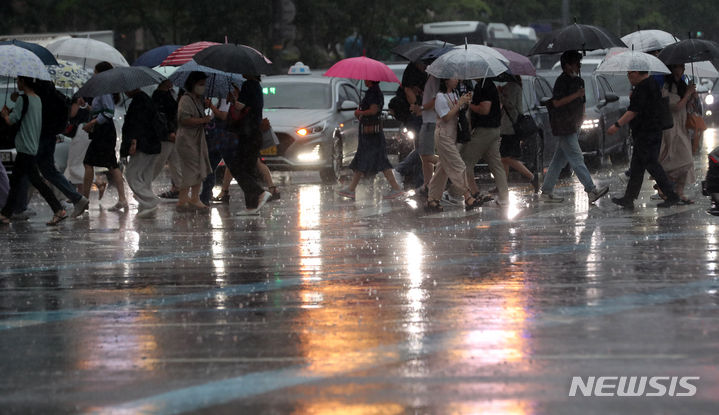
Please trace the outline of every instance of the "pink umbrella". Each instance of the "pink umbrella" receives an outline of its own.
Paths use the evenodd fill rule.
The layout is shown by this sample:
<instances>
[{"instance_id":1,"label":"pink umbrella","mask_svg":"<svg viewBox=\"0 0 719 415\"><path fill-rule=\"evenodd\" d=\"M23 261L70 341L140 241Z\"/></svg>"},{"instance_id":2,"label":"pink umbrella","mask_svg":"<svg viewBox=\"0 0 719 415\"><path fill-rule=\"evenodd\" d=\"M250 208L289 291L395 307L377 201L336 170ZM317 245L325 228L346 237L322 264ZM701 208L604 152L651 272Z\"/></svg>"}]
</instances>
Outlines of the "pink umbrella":
<instances>
[{"instance_id":1,"label":"pink umbrella","mask_svg":"<svg viewBox=\"0 0 719 415\"><path fill-rule=\"evenodd\" d=\"M383 63L366 57L355 57L341 60L331 67L323 76L334 77L362 80L400 83L397 77L391 69Z\"/></svg>"},{"instance_id":2,"label":"pink umbrella","mask_svg":"<svg viewBox=\"0 0 719 415\"><path fill-rule=\"evenodd\" d=\"M165 59L159 66L180 66L190 61L195 54L211 46L218 45L220 43L202 41L194 43L178 48Z\"/></svg>"},{"instance_id":3,"label":"pink umbrella","mask_svg":"<svg viewBox=\"0 0 719 415\"><path fill-rule=\"evenodd\" d=\"M532 63L527 57L513 51L508 50L499 48L493 48L500 53L509 60L509 69L512 75L523 75L534 76L536 75L536 71Z\"/></svg>"}]
</instances>

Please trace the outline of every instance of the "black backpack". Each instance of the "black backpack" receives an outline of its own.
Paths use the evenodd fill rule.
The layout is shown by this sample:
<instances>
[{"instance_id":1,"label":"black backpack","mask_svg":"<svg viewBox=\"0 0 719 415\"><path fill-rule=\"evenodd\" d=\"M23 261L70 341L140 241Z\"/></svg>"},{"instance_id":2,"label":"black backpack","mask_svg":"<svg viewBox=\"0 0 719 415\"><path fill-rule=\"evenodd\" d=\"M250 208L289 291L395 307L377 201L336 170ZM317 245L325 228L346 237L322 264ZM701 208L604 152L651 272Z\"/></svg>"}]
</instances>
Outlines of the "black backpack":
<instances>
[{"instance_id":1,"label":"black backpack","mask_svg":"<svg viewBox=\"0 0 719 415\"><path fill-rule=\"evenodd\" d=\"M21 117L14 125L9 125L3 121L5 120L0 121L0 149L10 149L15 148L15 137L19 131L22 121L24 117L28 110L29 102L28 96L24 94L20 96L23 97L23 106L21 112ZM17 111L17 108L13 109Z\"/></svg>"},{"instance_id":2,"label":"black backpack","mask_svg":"<svg viewBox=\"0 0 719 415\"><path fill-rule=\"evenodd\" d=\"M155 133L157 139L161 141L166 141L170 132L168 125L168 121L166 115L158 109L156 107L155 113L152 120L152 126Z\"/></svg>"},{"instance_id":3,"label":"black backpack","mask_svg":"<svg viewBox=\"0 0 719 415\"><path fill-rule=\"evenodd\" d=\"M42 129L41 136L45 137L54 136L61 134L66 130L69 120L70 99L56 89L52 83L48 82L44 87L40 96L42 103Z\"/></svg>"},{"instance_id":4,"label":"black backpack","mask_svg":"<svg viewBox=\"0 0 719 415\"><path fill-rule=\"evenodd\" d=\"M411 115L410 109L410 105L406 97L405 93L404 88L400 86L397 90L396 95L390 100L388 104L388 108L392 111L394 118L403 123L407 123Z\"/></svg>"}]
</instances>

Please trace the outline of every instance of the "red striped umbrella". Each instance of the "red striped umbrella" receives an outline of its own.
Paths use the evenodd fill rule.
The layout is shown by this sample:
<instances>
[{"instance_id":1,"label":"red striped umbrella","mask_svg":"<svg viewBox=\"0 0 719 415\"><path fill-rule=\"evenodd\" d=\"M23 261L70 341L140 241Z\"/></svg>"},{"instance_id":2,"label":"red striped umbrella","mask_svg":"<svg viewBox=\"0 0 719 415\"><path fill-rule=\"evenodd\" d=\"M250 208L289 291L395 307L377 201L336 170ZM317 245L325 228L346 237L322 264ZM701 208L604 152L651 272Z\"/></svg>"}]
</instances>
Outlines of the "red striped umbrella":
<instances>
[{"instance_id":1,"label":"red striped umbrella","mask_svg":"<svg viewBox=\"0 0 719 415\"><path fill-rule=\"evenodd\" d=\"M218 45L220 43L202 41L190 44L179 48L169 55L159 66L180 66L192 60L193 56L199 52L211 46Z\"/></svg>"}]
</instances>

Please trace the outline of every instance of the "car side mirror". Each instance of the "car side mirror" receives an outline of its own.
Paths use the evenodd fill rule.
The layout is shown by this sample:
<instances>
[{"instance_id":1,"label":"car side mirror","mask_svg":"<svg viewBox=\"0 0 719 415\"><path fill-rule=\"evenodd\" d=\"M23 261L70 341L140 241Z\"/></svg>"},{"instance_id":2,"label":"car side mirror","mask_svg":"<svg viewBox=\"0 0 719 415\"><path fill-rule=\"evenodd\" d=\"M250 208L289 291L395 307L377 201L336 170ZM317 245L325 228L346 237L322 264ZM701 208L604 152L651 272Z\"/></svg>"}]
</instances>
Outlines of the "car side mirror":
<instances>
[{"instance_id":1,"label":"car side mirror","mask_svg":"<svg viewBox=\"0 0 719 415\"><path fill-rule=\"evenodd\" d=\"M358 109L358 104L355 102L348 100L346 100L341 103L339 107L339 111L341 112L348 111L353 111L357 109Z\"/></svg>"},{"instance_id":2,"label":"car side mirror","mask_svg":"<svg viewBox=\"0 0 719 415\"><path fill-rule=\"evenodd\" d=\"M609 93L611 94L606 94L605 99L605 100L607 104L619 101L619 97L617 95L613 94Z\"/></svg>"}]
</instances>

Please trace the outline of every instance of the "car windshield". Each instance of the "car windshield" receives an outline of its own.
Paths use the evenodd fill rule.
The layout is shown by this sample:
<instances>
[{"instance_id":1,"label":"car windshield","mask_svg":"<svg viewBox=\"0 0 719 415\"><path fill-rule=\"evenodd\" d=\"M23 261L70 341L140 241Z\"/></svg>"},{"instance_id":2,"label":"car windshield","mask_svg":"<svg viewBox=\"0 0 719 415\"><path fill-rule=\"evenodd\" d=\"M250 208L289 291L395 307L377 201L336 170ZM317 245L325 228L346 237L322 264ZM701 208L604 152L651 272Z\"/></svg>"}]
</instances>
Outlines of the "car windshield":
<instances>
[{"instance_id":1,"label":"car windshield","mask_svg":"<svg viewBox=\"0 0 719 415\"><path fill-rule=\"evenodd\" d=\"M264 99L264 109L327 109L331 108L331 91L330 84L307 82L282 82L274 83L267 81L262 84Z\"/></svg>"},{"instance_id":2,"label":"car windshield","mask_svg":"<svg viewBox=\"0 0 719 415\"><path fill-rule=\"evenodd\" d=\"M585 86L586 106L596 106L598 103L597 97L595 91L595 87L594 80L592 76L583 75L582 78L584 80ZM550 73L543 73L542 76L549 82L550 86L554 87L554 84L561 73L557 72L552 72Z\"/></svg>"},{"instance_id":3,"label":"car windshield","mask_svg":"<svg viewBox=\"0 0 719 415\"><path fill-rule=\"evenodd\" d=\"M399 86L397 83L387 82L380 82L380 88L384 95L389 94L394 95L396 92ZM404 72L404 67L400 68L393 69L394 74L397 76L398 80L402 81L402 77Z\"/></svg>"}]
</instances>

